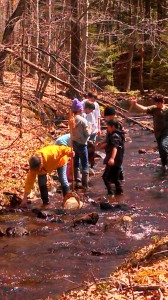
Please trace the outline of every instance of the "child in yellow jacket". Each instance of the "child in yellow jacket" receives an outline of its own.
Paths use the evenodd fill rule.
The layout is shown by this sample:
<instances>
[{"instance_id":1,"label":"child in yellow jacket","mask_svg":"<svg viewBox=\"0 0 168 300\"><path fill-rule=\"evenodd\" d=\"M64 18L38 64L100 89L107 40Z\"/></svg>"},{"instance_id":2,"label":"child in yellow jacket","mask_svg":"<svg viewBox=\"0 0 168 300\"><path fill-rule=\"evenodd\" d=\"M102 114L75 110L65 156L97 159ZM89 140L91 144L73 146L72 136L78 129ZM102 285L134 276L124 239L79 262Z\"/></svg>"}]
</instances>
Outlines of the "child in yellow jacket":
<instances>
[{"instance_id":1,"label":"child in yellow jacket","mask_svg":"<svg viewBox=\"0 0 168 300\"><path fill-rule=\"evenodd\" d=\"M35 180L38 175L38 183L42 200L44 205L50 204L49 203L47 184L47 173L51 173L53 170L57 169L58 176L62 187L63 195L64 197L69 191L69 184L67 178L66 171L68 156L73 156L73 152L70 147L64 146L53 145L49 145L39 150L37 150L35 154L30 157L29 162L29 166L30 168L28 173L25 184L24 196L22 201L21 206L27 206L27 197L32 190Z\"/></svg>"}]
</instances>

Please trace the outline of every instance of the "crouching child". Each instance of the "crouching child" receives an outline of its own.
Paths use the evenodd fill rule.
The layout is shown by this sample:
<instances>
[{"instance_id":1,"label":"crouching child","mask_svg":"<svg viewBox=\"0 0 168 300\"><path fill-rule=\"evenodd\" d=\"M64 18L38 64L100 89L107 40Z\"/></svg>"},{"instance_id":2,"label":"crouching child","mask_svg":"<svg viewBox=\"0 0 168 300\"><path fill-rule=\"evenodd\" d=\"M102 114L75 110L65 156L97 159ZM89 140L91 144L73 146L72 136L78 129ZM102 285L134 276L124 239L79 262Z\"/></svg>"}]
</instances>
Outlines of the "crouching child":
<instances>
[{"instance_id":1,"label":"crouching child","mask_svg":"<svg viewBox=\"0 0 168 300\"><path fill-rule=\"evenodd\" d=\"M74 153L70 147L54 145L50 145L36 151L35 154L30 157L29 162L29 172L28 172L25 184L24 196L20 206L27 206L27 198L30 193L35 181L37 175L38 177L38 182L41 198L44 205L50 204L49 203L47 183L47 177L46 175L56 169L57 171L59 180L61 184L63 195L64 196L70 191L69 184L67 178L66 169L68 158L68 156L73 157Z\"/></svg>"},{"instance_id":2,"label":"crouching child","mask_svg":"<svg viewBox=\"0 0 168 300\"><path fill-rule=\"evenodd\" d=\"M124 143L125 139L124 136L124 132L120 129L119 128L119 124L116 120L110 119L107 123L107 130L109 134L108 135L106 140L106 144L104 146L106 155L104 161L104 163L106 166L102 177L105 185L107 189L108 197L110 197L114 196L114 192L112 188L112 182L115 186L115 190L117 196L123 194L123 190L120 178L121 165L122 165L124 153Z\"/></svg>"}]
</instances>

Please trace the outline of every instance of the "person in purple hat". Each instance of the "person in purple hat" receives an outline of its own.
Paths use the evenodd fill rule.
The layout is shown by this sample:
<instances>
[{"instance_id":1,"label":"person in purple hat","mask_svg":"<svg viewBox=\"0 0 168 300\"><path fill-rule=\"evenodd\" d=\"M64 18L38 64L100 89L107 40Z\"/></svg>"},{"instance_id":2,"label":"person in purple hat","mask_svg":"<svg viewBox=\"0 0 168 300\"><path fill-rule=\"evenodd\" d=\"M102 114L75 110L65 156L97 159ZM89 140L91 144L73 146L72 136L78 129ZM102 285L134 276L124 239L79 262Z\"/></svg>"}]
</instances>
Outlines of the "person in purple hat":
<instances>
[{"instance_id":1,"label":"person in purple hat","mask_svg":"<svg viewBox=\"0 0 168 300\"><path fill-rule=\"evenodd\" d=\"M75 153L74 162L74 176L76 183L76 188L84 188L86 191L88 187L89 171L88 155L87 144L88 139L91 133L91 129L88 124L87 120L83 117L81 115L83 111L83 106L81 102L76 98L75 97L72 104L71 109L74 115L74 119L75 123L73 127L72 125L72 130L71 134L72 138L73 149ZM82 174L82 178L79 176L81 176L80 169L80 164L81 162Z\"/></svg>"}]
</instances>

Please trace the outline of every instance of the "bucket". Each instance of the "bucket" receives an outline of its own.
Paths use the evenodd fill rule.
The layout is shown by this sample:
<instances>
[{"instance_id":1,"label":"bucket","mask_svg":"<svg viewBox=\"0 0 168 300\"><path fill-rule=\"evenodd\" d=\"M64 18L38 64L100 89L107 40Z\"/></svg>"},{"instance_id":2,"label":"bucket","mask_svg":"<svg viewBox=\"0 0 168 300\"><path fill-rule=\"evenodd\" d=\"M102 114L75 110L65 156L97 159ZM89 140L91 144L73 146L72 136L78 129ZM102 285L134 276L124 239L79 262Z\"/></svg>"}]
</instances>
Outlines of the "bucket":
<instances>
[{"instance_id":1,"label":"bucket","mask_svg":"<svg viewBox=\"0 0 168 300\"><path fill-rule=\"evenodd\" d=\"M83 206L83 202L81 201L80 200L79 196L75 193L73 192L68 193L64 198L63 201L63 208L68 209L77 209L82 207Z\"/></svg>"}]
</instances>

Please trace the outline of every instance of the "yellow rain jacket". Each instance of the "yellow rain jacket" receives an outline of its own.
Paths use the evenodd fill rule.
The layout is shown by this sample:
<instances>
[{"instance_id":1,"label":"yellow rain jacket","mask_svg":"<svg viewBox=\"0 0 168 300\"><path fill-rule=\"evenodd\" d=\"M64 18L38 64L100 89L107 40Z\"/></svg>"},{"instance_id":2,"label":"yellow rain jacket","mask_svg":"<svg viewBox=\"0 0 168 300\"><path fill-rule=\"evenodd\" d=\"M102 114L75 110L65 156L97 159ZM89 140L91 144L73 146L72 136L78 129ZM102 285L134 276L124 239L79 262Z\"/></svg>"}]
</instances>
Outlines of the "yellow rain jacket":
<instances>
[{"instance_id":1,"label":"yellow rain jacket","mask_svg":"<svg viewBox=\"0 0 168 300\"><path fill-rule=\"evenodd\" d=\"M27 175L26 181L25 184L25 194L28 195L33 187L35 180L37 175L43 175L49 173L51 173L53 170L61 167L67 163L68 159L67 155L71 152L71 148L67 146L50 145L36 151L36 153L40 153L42 155L43 159L43 166L41 170L40 171L32 170L30 169Z\"/></svg>"}]
</instances>

